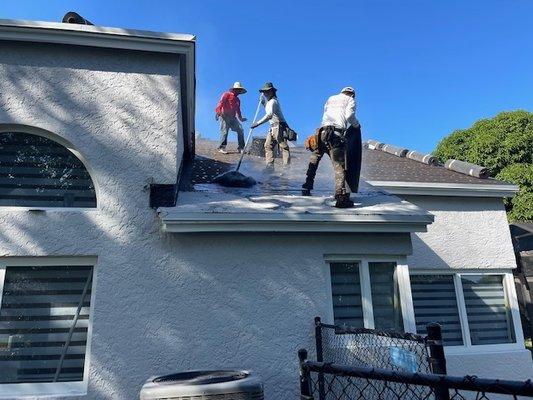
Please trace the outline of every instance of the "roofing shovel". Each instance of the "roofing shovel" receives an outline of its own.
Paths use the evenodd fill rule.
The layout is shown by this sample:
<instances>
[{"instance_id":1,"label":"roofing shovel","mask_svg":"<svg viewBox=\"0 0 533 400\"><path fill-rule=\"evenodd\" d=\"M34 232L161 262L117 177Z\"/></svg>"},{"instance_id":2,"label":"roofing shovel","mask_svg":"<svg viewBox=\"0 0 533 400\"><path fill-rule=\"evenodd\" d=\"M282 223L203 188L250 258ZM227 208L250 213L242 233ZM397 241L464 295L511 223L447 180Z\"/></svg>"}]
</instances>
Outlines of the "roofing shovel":
<instances>
[{"instance_id":1,"label":"roofing shovel","mask_svg":"<svg viewBox=\"0 0 533 400\"><path fill-rule=\"evenodd\" d=\"M223 186L230 187L252 187L257 183L254 178L246 176L239 172L240 167L242 163L245 152L253 130L253 128L250 128L246 140L244 148L240 156L239 161L235 170L226 172L215 177L212 181ZM256 121L259 110L261 103L261 97L260 97L253 120L252 126Z\"/></svg>"}]
</instances>

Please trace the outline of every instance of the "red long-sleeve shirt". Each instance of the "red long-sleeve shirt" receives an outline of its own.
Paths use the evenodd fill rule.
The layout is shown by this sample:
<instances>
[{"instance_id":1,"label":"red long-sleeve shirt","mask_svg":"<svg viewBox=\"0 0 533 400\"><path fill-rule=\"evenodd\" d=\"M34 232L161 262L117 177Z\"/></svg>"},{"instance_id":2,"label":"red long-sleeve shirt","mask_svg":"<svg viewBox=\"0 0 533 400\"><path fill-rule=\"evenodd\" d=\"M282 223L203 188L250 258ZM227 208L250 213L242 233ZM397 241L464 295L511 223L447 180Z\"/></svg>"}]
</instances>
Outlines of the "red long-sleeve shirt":
<instances>
[{"instance_id":1,"label":"red long-sleeve shirt","mask_svg":"<svg viewBox=\"0 0 533 400\"><path fill-rule=\"evenodd\" d=\"M222 96L217 105L215 109L216 114L224 116L233 117L237 116L242 121L242 116L240 108L240 101L237 95L231 91L226 91Z\"/></svg>"}]
</instances>

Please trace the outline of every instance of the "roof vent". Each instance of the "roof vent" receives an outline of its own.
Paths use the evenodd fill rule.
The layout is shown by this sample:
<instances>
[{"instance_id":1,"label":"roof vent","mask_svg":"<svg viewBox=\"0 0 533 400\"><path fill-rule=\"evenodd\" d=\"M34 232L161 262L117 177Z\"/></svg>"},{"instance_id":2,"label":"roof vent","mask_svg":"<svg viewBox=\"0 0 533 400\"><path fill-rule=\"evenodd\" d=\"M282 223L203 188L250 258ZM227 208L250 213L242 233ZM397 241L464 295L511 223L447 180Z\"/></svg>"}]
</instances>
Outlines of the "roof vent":
<instances>
[{"instance_id":1,"label":"roof vent","mask_svg":"<svg viewBox=\"0 0 533 400\"><path fill-rule=\"evenodd\" d=\"M453 159L448 159L445 164L445 168L460 173L478 178L485 179L489 177L490 171L488 168L481 166Z\"/></svg>"},{"instance_id":2,"label":"roof vent","mask_svg":"<svg viewBox=\"0 0 533 400\"><path fill-rule=\"evenodd\" d=\"M76 24L89 25L94 25L94 24L87 20L77 13L72 11L66 13L63 18L62 21L64 23Z\"/></svg>"}]
</instances>

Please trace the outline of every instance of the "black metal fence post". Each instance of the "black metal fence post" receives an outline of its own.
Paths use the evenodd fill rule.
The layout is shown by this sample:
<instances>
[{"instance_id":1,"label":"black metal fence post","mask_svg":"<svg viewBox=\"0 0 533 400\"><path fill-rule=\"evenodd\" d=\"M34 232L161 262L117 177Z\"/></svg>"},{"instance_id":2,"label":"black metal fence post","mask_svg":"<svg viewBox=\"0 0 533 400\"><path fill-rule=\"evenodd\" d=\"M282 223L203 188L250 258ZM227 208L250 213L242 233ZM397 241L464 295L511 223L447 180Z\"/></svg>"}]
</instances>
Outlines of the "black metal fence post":
<instances>
[{"instance_id":1,"label":"black metal fence post","mask_svg":"<svg viewBox=\"0 0 533 400\"><path fill-rule=\"evenodd\" d=\"M317 316L314 321L315 323L315 332L316 350L317 362L323 362L323 344L322 327L321 318ZM319 373L318 376L319 400L325 400L325 382L323 373Z\"/></svg>"},{"instance_id":2,"label":"black metal fence post","mask_svg":"<svg viewBox=\"0 0 533 400\"><path fill-rule=\"evenodd\" d=\"M308 369L304 368L304 364L307 359L308 353L306 349L300 349L298 352L299 363L300 375L300 396L301 400L313 400L313 397L311 393L311 389L310 372Z\"/></svg>"},{"instance_id":3,"label":"black metal fence post","mask_svg":"<svg viewBox=\"0 0 533 400\"><path fill-rule=\"evenodd\" d=\"M447 375L446 361L443 346L441 325L435 323L431 323L426 326L427 332L427 342L429 346L430 354L430 363L433 374ZM435 386L435 400L448 400L450 399L448 387L443 386Z\"/></svg>"}]
</instances>

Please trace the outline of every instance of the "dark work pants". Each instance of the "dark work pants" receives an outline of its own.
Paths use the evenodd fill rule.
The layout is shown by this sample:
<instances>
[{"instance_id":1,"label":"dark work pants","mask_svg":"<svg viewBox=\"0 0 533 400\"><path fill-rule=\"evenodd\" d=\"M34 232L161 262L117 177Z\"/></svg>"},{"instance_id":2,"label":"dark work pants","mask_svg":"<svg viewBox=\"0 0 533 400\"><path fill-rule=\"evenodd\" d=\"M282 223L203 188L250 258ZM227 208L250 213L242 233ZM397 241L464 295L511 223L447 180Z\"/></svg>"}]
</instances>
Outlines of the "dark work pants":
<instances>
[{"instance_id":1,"label":"dark work pants","mask_svg":"<svg viewBox=\"0 0 533 400\"><path fill-rule=\"evenodd\" d=\"M302 186L303 188L313 190L314 181L320 161L325 153L329 155L333 165L335 178L335 194L339 194L346 191L345 186L347 182L352 192L357 193L358 190L362 156L362 148L361 131L360 126L356 127L351 126L347 131L345 135L346 143L342 144L338 142L328 146L324 143L322 132L319 142L319 147L311 155L307 172L306 181Z\"/></svg>"}]
</instances>

